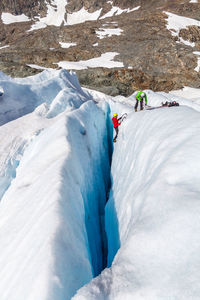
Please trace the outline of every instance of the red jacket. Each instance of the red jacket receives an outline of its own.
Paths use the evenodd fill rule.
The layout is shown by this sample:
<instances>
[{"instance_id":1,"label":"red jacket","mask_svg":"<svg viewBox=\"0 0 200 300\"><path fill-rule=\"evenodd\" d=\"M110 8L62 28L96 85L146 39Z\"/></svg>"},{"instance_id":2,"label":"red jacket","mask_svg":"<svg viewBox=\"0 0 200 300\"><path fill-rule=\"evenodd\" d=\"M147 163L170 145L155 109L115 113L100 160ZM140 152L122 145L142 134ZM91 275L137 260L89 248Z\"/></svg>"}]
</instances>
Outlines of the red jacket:
<instances>
[{"instance_id":1,"label":"red jacket","mask_svg":"<svg viewBox=\"0 0 200 300\"><path fill-rule=\"evenodd\" d=\"M114 117L112 119L113 125L114 127L118 127L121 123L119 121L121 118L118 119Z\"/></svg>"}]
</instances>

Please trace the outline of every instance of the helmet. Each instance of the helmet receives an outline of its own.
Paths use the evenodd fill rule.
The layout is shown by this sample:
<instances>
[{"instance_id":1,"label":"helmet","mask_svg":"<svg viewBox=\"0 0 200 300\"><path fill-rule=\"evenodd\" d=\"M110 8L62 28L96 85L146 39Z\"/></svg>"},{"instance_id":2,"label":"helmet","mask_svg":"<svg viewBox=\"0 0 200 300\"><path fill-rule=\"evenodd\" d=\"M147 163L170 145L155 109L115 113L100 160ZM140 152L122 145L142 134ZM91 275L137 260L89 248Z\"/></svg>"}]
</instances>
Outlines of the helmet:
<instances>
[{"instance_id":1,"label":"helmet","mask_svg":"<svg viewBox=\"0 0 200 300\"><path fill-rule=\"evenodd\" d=\"M117 117L118 115L119 114L115 113L114 112L113 117Z\"/></svg>"},{"instance_id":2,"label":"helmet","mask_svg":"<svg viewBox=\"0 0 200 300\"><path fill-rule=\"evenodd\" d=\"M146 96L145 95L145 93L143 92L139 95L142 97Z\"/></svg>"}]
</instances>

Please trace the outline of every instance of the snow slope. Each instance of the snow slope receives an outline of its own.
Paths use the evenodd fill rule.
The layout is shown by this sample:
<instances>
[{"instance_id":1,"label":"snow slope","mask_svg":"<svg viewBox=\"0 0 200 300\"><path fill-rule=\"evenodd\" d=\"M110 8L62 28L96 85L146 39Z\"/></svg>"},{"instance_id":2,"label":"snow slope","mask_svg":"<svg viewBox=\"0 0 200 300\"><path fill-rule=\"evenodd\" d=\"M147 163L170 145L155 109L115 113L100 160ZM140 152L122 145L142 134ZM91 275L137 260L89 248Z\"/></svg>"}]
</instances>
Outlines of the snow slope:
<instances>
[{"instance_id":1,"label":"snow slope","mask_svg":"<svg viewBox=\"0 0 200 300\"><path fill-rule=\"evenodd\" d=\"M47 9L47 13L45 17L41 17L40 15L36 17L32 20L23 14L18 16L10 14L11 13L2 12L1 17L3 23L7 25L8 24L19 22L25 22L34 21L34 23L28 31L38 30L45 27L50 26L61 26L61 24L70 26L71 25L79 24L88 21L95 21L99 19L103 19L115 15L119 15L123 13L129 13L136 10L140 9L140 5L132 9L121 9L118 7L113 5L113 1L108 1L110 4L110 11L102 16L101 17L102 8L91 13L83 7L78 11L71 13L67 13L66 8L67 0L55 0L49 2L45 1Z\"/></svg>"},{"instance_id":2,"label":"snow slope","mask_svg":"<svg viewBox=\"0 0 200 300\"><path fill-rule=\"evenodd\" d=\"M31 20L26 16L24 14L18 15L13 15L9 13L2 13L1 18L3 23L7 25L8 24L10 24L18 22L27 22Z\"/></svg>"},{"instance_id":3,"label":"snow slope","mask_svg":"<svg viewBox=\"0 0 200 300\"><path fill-rule=\"evenodd\" d=\"M136 113L129 113L128 119L122 125L118 141L115 146L112 162L112 187L109 200L106 209L106 227L108 238L108 259L111 263L113 258L116 253L112 267L107 268L96 278L90 283L81 289L73 299L137 299L160 300L168 299L195 300L199 299L200 289L199 279L200 273L200 261L199 257L200 245L199 233L200 229L200 204L199 200L200 188L199 184L200 154L200 125L199 112L184 106L180 107L166 108ZM115 110L121 111L121 104L114 106ZM152 92L151 101L155 103L158 93L154 99Z\"/></svg>"},{"instance_id":4,"label":"snow slope","mask_svg":"<svg viewBox=\"0 0 200 300\"><path fill-rule=\"evenodd\" d=\"M190 26L199 26L200 24L200 23L198 20L181 16L168 12L165 11L164 13L168 15L168 19L167 29L171 32L172 36L174 36L178 37L178 39L177 43L182 43L188 46L194 47L195 46L195 42L193 42L187 41L180 37L179 38L179 33L181 29L186 29Z\"/></svg>"},{"instance_id":5,"label":"snow slope","mask_svg":"<svg viewBox=\"0 0 200 300\"><path fill-rule=\"evenodd\" d=\"M199 233L200 229L199 179L200 157L200 124L199 115L200 107L195 101L199 91L195 91L194 101L183 98L177 91L173 94L157 93L147 90L148 104L156 107L166 100L179 100L180 107L164 108L134 113L135 94L128 98L120 97L111 97L96 91L81 88L75 74L63 70L59 71L46 70L38 75L24 79L13 79L0 72L0 85L5 92L0 101L1 110L0 117L0 246L0 300L46 300L89 299L195 300L199 299L200 289L199 279L200 261L199 257L200 245ZM126 112L128 116L121 126L118 140L113 149L111 116L115 111L120 115Z\"/></svg>"},{"instance_id":6,"label":"snow slope","mask_svg":"<svg viewBox=\"0 0 200 300\"><path fill-rule=\"evenodd\" d=\"M57 63L59 67L66 69L80 70L90 68L100 67L113 68L117 67L119 68L124 67L124 66L123 62L115 61L114 60L115 56L116 56L120 53L114 52L109 52L105 53L100 55L102 56L95 58L94 58L87 60L83 60L76 62L65 61L61 61Z\"/></svg>"}]
</instances>

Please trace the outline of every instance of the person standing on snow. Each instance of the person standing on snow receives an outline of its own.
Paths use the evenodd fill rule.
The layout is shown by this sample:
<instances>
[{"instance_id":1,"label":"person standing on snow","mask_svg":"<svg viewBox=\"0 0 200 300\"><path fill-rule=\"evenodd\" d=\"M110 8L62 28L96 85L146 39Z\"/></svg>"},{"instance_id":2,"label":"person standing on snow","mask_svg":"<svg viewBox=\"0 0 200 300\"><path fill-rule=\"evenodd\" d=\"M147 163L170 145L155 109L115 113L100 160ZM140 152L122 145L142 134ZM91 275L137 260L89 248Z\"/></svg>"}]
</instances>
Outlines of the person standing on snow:
<instances>
[{"instance_id":1,"label":"person standing on snow","mask_svg":"<svg viewBox=\"0 0 200 300\"><path fill-rule=\"evenodd\" d=\"M118 129L119 125L121 125L121 122L118 121L120 121L122 117L118 118L117 119L118 115L119 114L115 113L114 112L112 120L113 124L116 134L113 140L113 142L116 142L117 136L118 136L119 128Z\"/></svg>"},{"instance_id":2,"label":"person standing on snow","mask_svg":"<svg viewBox=\"0 0 200 300\"><path fill-rule=\"evenodd\" d=\"M138 103L140 102L140 110L143 110L143 103L145 99L145 107L147 104L147 98L146 93L142 92L144 91L139 91L136 95L136 101L135 108L135 112L137 112Z\"/></svg>"}]
</instances>

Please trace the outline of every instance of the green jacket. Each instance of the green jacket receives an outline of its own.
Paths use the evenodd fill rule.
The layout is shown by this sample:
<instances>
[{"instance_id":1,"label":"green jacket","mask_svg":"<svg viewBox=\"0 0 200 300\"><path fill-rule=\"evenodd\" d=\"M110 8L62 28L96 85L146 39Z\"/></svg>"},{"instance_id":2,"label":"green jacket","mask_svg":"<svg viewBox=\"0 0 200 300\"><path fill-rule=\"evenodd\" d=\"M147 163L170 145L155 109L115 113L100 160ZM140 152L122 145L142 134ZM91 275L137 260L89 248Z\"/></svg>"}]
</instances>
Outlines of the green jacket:
<instances>
[{"instance_id":1,"label":"green jacket","mask_svg":"<svg viewBox=\"0 0 200 300\"><path fill-rule=\"evenodd\" d=\"M147 98L146 93L143 92L144 91L139 91L136 96L136 98L139 102L140 101L144 98L141 97L141 94L144 93L145 94L144 99L145 97L145 104L147 104Z\"/></svg>"}]
</instances>

